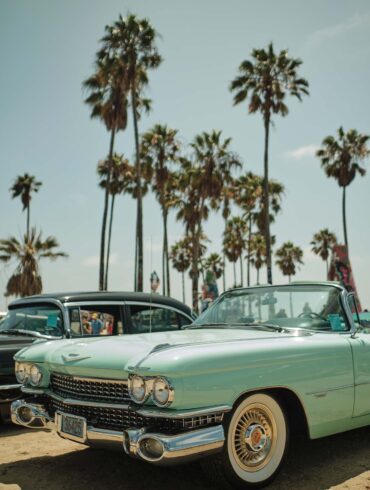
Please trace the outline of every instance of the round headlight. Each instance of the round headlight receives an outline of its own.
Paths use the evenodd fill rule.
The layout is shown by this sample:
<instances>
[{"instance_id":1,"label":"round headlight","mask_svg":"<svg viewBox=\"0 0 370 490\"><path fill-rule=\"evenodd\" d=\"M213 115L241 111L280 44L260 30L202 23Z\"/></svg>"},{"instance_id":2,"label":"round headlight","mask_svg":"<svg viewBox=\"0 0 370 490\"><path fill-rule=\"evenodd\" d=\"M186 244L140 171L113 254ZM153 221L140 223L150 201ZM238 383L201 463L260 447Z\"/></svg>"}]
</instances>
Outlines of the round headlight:
<instances>
[{"instance_id":1,"label":"round headlight","mask_svg":"<svg viewBox=\"0 0 370 490\"><path fill-rule=\"evenodd\" d=\"M39 385L40 382L42 377L42 373L40 369L36 365L32 365L30 368L29 377L29 381L31 385L35 386Z\"/></svg>"},{"instance_id":2,"label":"round headlight","mask_svg":"<svg viewBox=\"0 0 370 490\"><path fill-rule=\"evenodd\" d=\"M129 390L131 398L137 403L143 403L145 400L147 396L147 390L145 380L141 377L137 375L135 375L130 378Z\"/></svg>"},{"instance_id":3,"label":"round headlight","mask_svg":"<svg viewBox=\"0 0 370 490\"><path fill-rule=\"evenodd\" d=\"M26 363L22 363L16 362L15 367L15 373L17 381L22 384L25 383L25 382L27 378L27 367L28 367Z\"/></svg>"},{"instance_id":4,"label":"round headlight","mask_svg":"<svg viewBox=\"0 0 370 490\"><path fill-rule=\"evenodd\" d=\"M174 391L168 381L164 378L158 377L160 378L156 378L153 384L153 391L152 393L153 401L157 406L162 407L168 406L173 401L174 397Z\"/></svg>"}]
</instances>

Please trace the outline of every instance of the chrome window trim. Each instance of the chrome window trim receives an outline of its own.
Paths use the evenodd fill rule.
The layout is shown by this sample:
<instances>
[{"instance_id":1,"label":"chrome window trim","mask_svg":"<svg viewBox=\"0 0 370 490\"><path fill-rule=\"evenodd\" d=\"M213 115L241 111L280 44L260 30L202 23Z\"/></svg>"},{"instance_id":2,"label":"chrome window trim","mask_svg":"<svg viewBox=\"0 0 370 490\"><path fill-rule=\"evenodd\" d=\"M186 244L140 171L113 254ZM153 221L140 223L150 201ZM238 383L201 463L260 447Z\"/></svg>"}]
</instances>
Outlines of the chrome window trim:
<instances>
[{"instance_id":1,"label":"chrome window trim","mask_svg":"<svg viewBox=\"0 0 370 490\"><path fill-rule=\"evenodd\" d=\"M125 302L121 300L122 301L107 301L109 300L99 301L96 300L92 301L85 301L87 302L80 301L76 302L74 301L70 302L66 302L64 303L65 307L75 306L79 306L80 308L83 306L88 306L109 305L119 305L124 306Z\"/></svg>"},{"instance_id":2,"label":"chrome window trim","mask_svg":"<svg viewBox=\"0 0 370 490\"><path fill-rule=\"evenodd\" d=\"M166 309L177 312L177 313L181 314L186 317L192 322L194 321L192 317L183 311L173 306L162 304L154 302L146 302L132 301L128 301L124 304L128 306L134 305L132 306L143 306L156 307Z\"/></svg>"}]
</instances>

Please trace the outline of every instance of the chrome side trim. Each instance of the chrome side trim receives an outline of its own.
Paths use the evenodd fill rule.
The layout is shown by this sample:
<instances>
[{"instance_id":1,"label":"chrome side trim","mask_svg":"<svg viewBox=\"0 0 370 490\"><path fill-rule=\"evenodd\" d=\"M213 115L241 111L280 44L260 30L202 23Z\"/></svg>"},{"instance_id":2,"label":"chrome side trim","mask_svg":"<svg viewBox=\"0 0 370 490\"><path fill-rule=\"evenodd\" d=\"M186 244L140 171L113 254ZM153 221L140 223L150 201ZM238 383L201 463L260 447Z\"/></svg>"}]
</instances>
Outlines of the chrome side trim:
<instances>
[{"instance_id":1,"label":"chrome side trim","mask_svg":"<svg viewBox=\"0 0 370 490\"><path fill-rule=\"evenodd\" d=\"M221 412L223 413L231 411L233 407L224 405L222 406L216 406L204 408L193 410L185 410L177 412L172 411L168 410L166 411L147 408L141 408L137 410L138 414L145 417L153 417L173 419L180 419L190 417L205 416L209 414L213 414Z\"/></svg>"},{"instance_id":2,"label":"chrome side trim","mask_svg":"<svg viewBox=\"0 0 370 490\"><path fill-rule=\"evenodd\" d=\"M346 385L339 386L337 387L329 388L313 392L309 392L305 394L309 396L311 395L316 396L324 396L329 392L337 391L340 390L345 389L352 388L355 386L352 384L348 384ZM369 385L370 383L370 382L368 383Z\"/></svg>"},{"instance_id":3,"label":"chrome side trim","mask_svg":"<svg viewBox=\"0 0 370 490\"><path fill-rule=\"evenodd\" d=\"M20 387L23 385L19 384L12 384L10 385L0 385L0 391L5 391L10 390L22 388Z\"/></svg>"},{"instance_id":4,"label":"chrome side trim","mask_svg":"<svg viewBox=\"0 0 370 490\"><path fill-rule=\"evenodd\" d=\"M121 301L117 300L113 301L105 300L101 301L95 300L92 300L88 301L77 301L79 302L73 301L69 301L64 303L64 304L66 308L70 307L74 307L79 306L77 307L89 306L110 305L119 305L124 306L125 302L121 300Z\"/></svg>"}]
</instances>

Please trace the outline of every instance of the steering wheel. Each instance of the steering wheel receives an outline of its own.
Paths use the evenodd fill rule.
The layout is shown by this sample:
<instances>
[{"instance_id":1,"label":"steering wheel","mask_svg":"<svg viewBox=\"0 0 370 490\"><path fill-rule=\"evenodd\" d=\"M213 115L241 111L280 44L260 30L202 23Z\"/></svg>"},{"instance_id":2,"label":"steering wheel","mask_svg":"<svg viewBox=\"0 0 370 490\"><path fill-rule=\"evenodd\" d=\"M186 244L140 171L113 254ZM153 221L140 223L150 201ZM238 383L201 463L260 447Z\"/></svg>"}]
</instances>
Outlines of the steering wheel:
<instances>
[{"instance_id":1,"label":"steering wheel","mask_svg":"<svg viewBox=\"0 0 370 490\"><path fill-rule=\"evenodd\" d=\"M324 316L314 312L308 312L306 313L304 312L300 314L299 313L298 318L319 319L324 321L327 322L327 318L324 317Z\"/></svg>"}]
</instances>

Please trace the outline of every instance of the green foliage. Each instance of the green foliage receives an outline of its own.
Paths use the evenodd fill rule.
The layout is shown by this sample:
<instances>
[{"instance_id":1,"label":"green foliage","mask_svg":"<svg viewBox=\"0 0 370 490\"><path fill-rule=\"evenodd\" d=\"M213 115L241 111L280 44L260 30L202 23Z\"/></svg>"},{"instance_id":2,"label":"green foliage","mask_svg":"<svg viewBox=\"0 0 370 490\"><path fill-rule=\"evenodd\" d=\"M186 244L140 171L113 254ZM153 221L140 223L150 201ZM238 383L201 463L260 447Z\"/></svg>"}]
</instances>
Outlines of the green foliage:
<instances>
[{"instance_id":1,"label":"green foliage","mask_svg":"<svg viewBox=\"0 0 370 490\"><path fill-rule=\"evenodd\" d=\"M296 270L299 265L303 263L303 250L299 247L294 245L292 242L288 241L283 244L276 252L276 258L277 256L276 264L280 269L283 275L288 275L290 280L291 276L296 274Z\"/></svg>"},{"instance_id":2,"label":"green foliage","mask_svg":"<svg viewBox=\"0 0 370 490\"><path fill-rule=\"evenodd\" d=\"M8 263L12 260L16 260L18 264L14 272L8 281L5 295L24 296L39 294L42 292L42 281L39 269L39 260L46 258L52 260L62 257L67 257L66 253L55 250L59 245L55 237L50 236L42 241L42 233L33 228L29 235L25 234L22 242L18 241L14 236L7 239L0 240L0 262Z\"/></svg>"}]
</instances>

